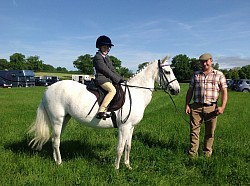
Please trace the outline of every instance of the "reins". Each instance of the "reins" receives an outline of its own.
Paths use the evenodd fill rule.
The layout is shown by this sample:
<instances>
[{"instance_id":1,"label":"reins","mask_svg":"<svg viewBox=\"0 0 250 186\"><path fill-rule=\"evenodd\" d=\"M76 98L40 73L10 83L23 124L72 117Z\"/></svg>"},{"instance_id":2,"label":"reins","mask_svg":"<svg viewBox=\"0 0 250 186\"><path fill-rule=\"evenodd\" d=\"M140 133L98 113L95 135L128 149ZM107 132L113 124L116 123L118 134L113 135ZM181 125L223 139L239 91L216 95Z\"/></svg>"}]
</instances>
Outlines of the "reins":
<instances>
[{"instance_id":1,"label":"reins","mask_svg":"<svg viewBox=\"0 0 250 186\"><path fill-rule=\"evenodd\" d=\"M128 119L131 113L132 101L132 99L130 91L128 87L130 86L126 84L128 83L126 81L125 83L125 93L124 93L126 96L126 90L128 90L129 98L130 102L130 106L128 115L126 116L124 120L122 120L122 108L124 107L121 107L121 122L122 124L126 123L126 122Z\"/></svg>"},{"instance_id":2,"label":"reins","mask_svg":"<svg viewBox=\"0 0 250 186\"><path fill-rule=\"evenodd\" d=\"M176 105L170 93L164 89L164 92L169 95L170 98L175 108L176 113L180 115L183 120L187 123L190 124L190 123L183 115L179 110ZM209 121L215 118L216 117L211 117L213 118L203 121L205 122Z\"/></svg>"},{"instance_id":3,"label":"reins","mask_svg":"<svg viewBox=\"0 0 250 186\"><path fill-rule=\"evenodd\" d=\"M167 94L168 94L175 108L175 111L181 116L183 120L189 124L189 121L187 121L178 109L171 95L168 90L169 85L173 82L177 80L178 79L174 79L170 81L169 82L164 72L163 71L162 67L160 63L160 60L158 60L158 65L160 80L160 86L159 88L153 87L155 88L151 88L139 86L127 85L127 84L124 86L131 87L140 88L152 90L162 90ZM132 102L131 99L130 101ZM130 108L131 110L131 107ZM129 113L130 115L130 112Z\"/></svg>"},{"instance_id":4,"label":"reins","mask_svg":"<svg viewBox=\"0 0 250 186\"><path fill-rule=\"evenodd\" d=\"M120 85L125 86L125 96L126 94L126 90L128 90L129 97L130 103L129 113L128 114L125 119L122 120L122 107L121 110L121 122L122 124L126 123L126 122L128 119L131 113L132 101L131 93L130 92L129 87L138 88L150 90L150 91L155 90L164 90L164 92L165 92L169 95L172 101L174 100L172 98L168 91L166 91L166 89L161 88L163 87L158 88L154 87L155 88L151 88L139 86L127 85L127 83L123 84ZM174 81L178 79L175 79L169 82L168 81L168 85ZM173 101L174 104L175 106L175 104Z\"/></svg>"},{"instance_id":5,"label":"reins","mask_svg":"<svg viewBox=\"0 0 250 186\"><path fill-rule=\"evenodd\" d=\"M136 88L147 89L152 91L153 90L163 90L166 89L162 87L162 86L158 88L159 87L149 88L150 87L137 86L133 85L121 84L122 85L126 87L131 87ZM172 84L172 82L177 80L178 79L174 79L170 81L169 81L167 85L167 88L171 82Z\"/></svg>"},{"instance_id":6,"label":"reins","mask_svg":"<svg viewBox=\"0 0 250 186\"><path fill-rule=\"evenodd\" d=\"M140 86L128 85L126 81L125 84L120 84L124 86L125 86L125 96L126 94L126 90L128 90L130 103L129 113L128 114L124 120L122 120L122 107L121 110L121 123L124 124L128 119L131 113L132 101L131 94L129 88L129 87L145 89L152 91L153 90L162 90L167 93L170 97L175 106L175 107L177 111L177 108L171 96L167 90L168 90L169 85L173 82L177 80L178 79L174 79L170 81L169 81L164 73L159 59L158 61L158 65L160 81L160 86L159 88L157 87L152 88Z\"/></svg>"},{"instance_id":7,"label":"reins","mask_svg":"<svg viewBox=\"0 0 250 186\"><path fill-rule=\"evenodd\" d=\"M164 90L165 93L168 94L175 108L175 111L181 116L183 120L189 124L189 122L190 121L186 120L186 118L184 118L183 114L179 111L171 95L168 91Z\"/></svg>"}]
</instances>

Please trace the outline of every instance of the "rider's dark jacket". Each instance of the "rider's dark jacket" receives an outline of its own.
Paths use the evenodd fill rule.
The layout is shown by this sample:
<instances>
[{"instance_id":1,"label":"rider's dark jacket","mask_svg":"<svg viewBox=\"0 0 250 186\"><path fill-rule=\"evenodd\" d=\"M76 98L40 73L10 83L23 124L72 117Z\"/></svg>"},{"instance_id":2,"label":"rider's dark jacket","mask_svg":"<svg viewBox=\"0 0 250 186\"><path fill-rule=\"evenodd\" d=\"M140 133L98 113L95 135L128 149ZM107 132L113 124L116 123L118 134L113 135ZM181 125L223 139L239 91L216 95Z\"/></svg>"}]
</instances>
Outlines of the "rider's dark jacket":
<instances>
[{"instance_id":1,"label":"rider's dark jacket","mask_svg":"<svg viewBox=\"0 0 250 186\"><path fill-rule=\"evenodd\" d=\"M93 59L93 65L95 69L95 81L98 85L102 85L103 83L110 82L116 84L118 84L122 79L122 77L116 72L114 67L112 63L109 58L109 57L107 54L104 58L100 52L97 52Z\"/></svg>"}]
</instances>

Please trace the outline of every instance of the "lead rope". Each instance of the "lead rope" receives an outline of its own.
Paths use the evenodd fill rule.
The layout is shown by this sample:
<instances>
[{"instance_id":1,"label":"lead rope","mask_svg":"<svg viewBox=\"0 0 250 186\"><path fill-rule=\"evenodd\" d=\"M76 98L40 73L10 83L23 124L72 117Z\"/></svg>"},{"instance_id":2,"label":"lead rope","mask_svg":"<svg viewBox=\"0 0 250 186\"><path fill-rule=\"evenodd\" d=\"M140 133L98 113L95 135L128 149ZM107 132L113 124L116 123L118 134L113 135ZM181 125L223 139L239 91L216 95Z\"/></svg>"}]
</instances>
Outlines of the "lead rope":
<instances>
[{"instance_id":1,"label":"lead rope","mask_svg":"<svg viewBox=\"0 0 250 186\"><path fill-rule=\"evenodd\" d=\"M181 116L183 120L187 122L189 124L190 124L188 120L187 121L185 117L184 119L184 117L180 111L178 109L172 97L168 91L164 90L164 92L168 94L175 108L175 111Z\"/></svg>"},{"instance_id":2,"label":"lead rope","mask_svg":"<svg viewBox=\"0 0 250 186\"><path fill-rule=\"evenodd\" d=\"M175 111L181 116L184 121L190 125L190 123L187 119L186 121L186 118L184 118L183 114L179 111L172 97L169 93L169 91L168 93L165 89L164 92L168 94L175 108ZM218 116L215 116L211 118L207 120L202 121L204 122L204 123L216 118Z\"/></svg>"}]
</instances>

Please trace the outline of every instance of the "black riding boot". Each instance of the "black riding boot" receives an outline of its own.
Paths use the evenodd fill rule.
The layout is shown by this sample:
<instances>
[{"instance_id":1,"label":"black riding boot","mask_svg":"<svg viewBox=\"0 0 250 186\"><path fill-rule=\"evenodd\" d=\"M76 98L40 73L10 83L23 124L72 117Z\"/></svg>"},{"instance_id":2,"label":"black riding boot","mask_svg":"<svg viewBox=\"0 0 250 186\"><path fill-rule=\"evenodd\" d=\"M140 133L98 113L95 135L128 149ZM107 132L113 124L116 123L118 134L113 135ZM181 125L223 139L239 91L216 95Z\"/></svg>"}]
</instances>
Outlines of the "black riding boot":
<instances>
[{"instance_id":1,"label":"black riding boot","mask_svg":"<svg viewBox=\"0 0 250 186\"><path fill-rule=\"evenodd\" d=\"M104 112L98 112L96 115L97 120L98 119L101 119L106 120L106 113Z\"/></svg>"}]
</instances>

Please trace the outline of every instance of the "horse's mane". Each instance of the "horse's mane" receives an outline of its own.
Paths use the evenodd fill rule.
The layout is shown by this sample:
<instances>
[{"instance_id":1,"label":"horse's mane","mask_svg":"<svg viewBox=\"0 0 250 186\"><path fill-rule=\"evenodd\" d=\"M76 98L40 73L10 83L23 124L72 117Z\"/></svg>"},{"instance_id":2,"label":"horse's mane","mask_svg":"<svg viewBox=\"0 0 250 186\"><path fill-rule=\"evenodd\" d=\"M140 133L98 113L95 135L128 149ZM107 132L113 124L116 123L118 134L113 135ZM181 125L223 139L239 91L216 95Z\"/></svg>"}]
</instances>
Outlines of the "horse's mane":
<instances>
[{"instance_id":1,"label":"horse's mane","mask_svg":"<svg viewBox=\"0 0 250 186\"><path fill-rule=\"evenodd\" d=\"M134 78L135 77L143 71L149 66L155 62L156 61L151 61L153 62L149 62L144 66L143 67L143 68L137 71L133 76L128 79L129 82L132 78Z\"/></svg>"},{"instance_id":2,"label":"horse's mane","mask_svg":"<svg viewBox=\"0 0 250 186\"><path fill-rule=\"evenodd\" d=\"M137 76L149 66L155 62L157 61L155 60L151 62L148 62L143 68L136 72L133 76L128 79L128 81L129 81L135 77ZM163 63L169 60L169 56L168 55L166 56L161 60Z\"/></svg>"}]
</instances>

